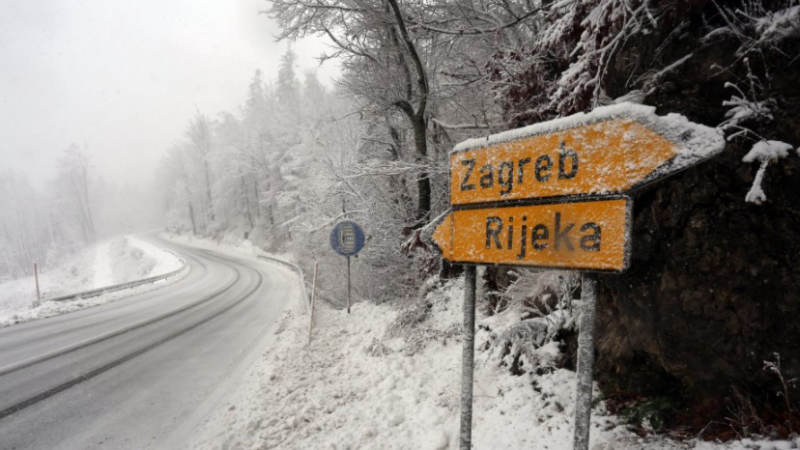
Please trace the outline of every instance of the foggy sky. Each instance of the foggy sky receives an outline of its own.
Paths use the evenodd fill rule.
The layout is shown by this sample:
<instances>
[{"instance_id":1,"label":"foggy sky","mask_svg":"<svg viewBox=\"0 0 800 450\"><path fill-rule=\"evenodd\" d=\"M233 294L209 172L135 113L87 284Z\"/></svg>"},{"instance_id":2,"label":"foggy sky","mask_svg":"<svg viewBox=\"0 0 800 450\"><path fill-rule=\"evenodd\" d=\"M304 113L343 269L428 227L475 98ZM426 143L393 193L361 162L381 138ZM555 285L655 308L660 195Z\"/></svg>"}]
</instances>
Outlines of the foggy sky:
<instances>
[{"instance_id":1,"label":"foggy sky","mask_svg":"<svg viewBox=\"0 0 800 450\"><path fill-rule=\"evenodd\" d=\"M257 12L270 6L265 0L137 0L133 1L83 0L4 0L0 8L0 171L11 168L28 174L38 184L55 175L57 156L72 142L87 144L98 176L119 184L148 182L163 151L180 136L196 108L211 116L223 110L237 112L255 70L260 67L266 80L276 80L279 57L286 51L287 42L276 43L274 37L280 29L268 16ZM313 58L327 49L321 40L313 39L291 44L299 59L298 75L319 65ZM328 63L318 69L319 78L327 85L338 69Z\"/></svg>"}]
</instances>

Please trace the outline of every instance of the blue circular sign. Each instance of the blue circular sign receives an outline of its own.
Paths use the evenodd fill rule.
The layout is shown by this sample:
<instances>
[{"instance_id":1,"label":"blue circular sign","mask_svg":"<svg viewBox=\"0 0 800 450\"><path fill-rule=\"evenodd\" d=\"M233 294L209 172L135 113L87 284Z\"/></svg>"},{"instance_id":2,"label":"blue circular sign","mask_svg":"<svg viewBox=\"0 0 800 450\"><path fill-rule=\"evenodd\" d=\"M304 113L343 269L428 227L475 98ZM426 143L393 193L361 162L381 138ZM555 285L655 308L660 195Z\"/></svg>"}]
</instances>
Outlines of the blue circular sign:
<instances>
[{"instance_id":1,"label":"blue circular sign","mask_svg":"<svg viewBox=\"0 0 800 450\"><path fill-rule=\"evenodd\" d=\"M339 254L343 256L349 256L356 255L364 247L365 241L365 236L362 228L354 222L350 221L343 221L336 224L331 232L330 239L331 247Z\"/></svg>"}]
</instances>

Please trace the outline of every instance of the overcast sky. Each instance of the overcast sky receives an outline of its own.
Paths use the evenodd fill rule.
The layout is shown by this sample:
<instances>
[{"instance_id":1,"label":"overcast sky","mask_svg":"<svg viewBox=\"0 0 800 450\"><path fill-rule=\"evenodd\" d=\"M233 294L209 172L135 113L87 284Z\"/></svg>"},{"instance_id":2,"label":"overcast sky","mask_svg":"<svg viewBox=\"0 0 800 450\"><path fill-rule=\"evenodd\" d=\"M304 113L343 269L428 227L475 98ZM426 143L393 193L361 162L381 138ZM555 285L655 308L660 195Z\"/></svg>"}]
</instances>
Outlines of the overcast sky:
<instances>
[{"instance_id":1,"label":"overcast sky","mask_svg":"<svg viewBox=\"0 0 800 450\"><path fill-rule=\"evenodd\" d=\"M255 70L260 67L268 80L276 80L278 63L288 44L274 42L279 27L266 15L257 13L270 5L264 0L94 0L2 0L0 8L0 171L11 168L26 173L38 183L55 175L57 156L72 142L87 144L98 176L121 184L148 181L163 151L180 136L196 108L213 115L222 110L237 111ZM298 73L319 66L313 58L327 49L321 40L307 40L292 44L299 57ZM322 81L327 85L338 69L328 63L317 70Z\"/></svg>"}]
</instances>

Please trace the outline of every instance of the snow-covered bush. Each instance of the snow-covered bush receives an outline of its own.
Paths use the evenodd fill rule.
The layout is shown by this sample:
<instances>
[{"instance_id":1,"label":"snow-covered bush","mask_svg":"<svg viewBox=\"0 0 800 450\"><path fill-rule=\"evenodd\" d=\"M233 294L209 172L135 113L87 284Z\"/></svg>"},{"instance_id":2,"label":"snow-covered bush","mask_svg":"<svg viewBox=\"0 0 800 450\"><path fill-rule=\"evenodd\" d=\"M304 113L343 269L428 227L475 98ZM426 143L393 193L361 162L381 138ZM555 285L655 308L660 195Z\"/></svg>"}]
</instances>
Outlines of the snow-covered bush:
<instances>
[{"instance_id":1,"label":"snow-covered bush","mask_svg":"<svg viewBox=\"0 0 800 450\"><path fill-rule=\"evenodd\" d=\"M493 365L507 367L510 372L518 375L531 372L541 374L566 365L569 358L565 353L567 341L574 337L576 325L573 301L579 294L580 279L576 272L562 271L540 271L519 270L511 273L514 279L503 291L495 294L500 298L494 304L494 309L485 309L488 316L482 323L488 333L488 339L479 347L486 352L486 357Z\"/></svg>"},{"instance_id":2,"label":"snow-covered bush","mask_svg":"<svg viewBox=\"0 0 800 450\"><path fill-rule=\"evenodd\" d=\"M445 345L453 339L460 337L463 332L462 319L463 279L452 279L441 285L437 284L435 288L427 292L424 297L411 304L396 303L399 312L396 317L388 326L385 333L385 339L401 338L405 343L404 354L413 355L423 350L433 342L439 342Z\"/></svg>"}]
</instances>

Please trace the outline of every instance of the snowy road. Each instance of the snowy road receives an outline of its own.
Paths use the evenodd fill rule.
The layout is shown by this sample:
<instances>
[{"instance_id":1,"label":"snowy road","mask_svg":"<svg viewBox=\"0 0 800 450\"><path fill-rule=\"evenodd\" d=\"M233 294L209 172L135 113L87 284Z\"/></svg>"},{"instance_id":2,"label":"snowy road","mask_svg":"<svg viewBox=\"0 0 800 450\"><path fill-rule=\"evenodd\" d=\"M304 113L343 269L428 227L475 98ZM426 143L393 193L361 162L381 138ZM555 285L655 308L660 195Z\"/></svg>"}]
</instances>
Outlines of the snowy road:
<instances>
[{"instance_id":1,"label":"snowy road","mask_svg":"<svg viewBox=\"0 0 800 450\"><path fill-rule=\"evenodd\" d=\"M181 446L195 427L235 383L241 373L273 339L273 331L287 302L297 294L297 281L268 265L215 252L159 241L157 245L174 250L184 258L191 270L184 280L164 288L77 312L0 329L0 449L173 449Z\"/></svg>"}]
</instances>

